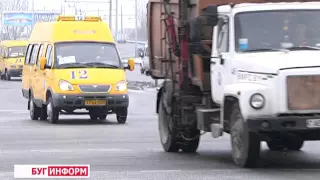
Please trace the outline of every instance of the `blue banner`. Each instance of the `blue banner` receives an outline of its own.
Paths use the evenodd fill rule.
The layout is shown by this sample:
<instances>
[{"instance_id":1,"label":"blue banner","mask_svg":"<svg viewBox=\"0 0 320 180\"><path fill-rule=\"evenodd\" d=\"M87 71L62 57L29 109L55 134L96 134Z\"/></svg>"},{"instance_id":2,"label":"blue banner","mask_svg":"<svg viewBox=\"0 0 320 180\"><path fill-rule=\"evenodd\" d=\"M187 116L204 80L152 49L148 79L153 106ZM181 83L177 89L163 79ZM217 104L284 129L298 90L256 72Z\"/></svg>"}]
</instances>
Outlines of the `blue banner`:
<instances>
[{"instance_id":1,"label":"blue banner","mask_svg":"<svg viewBox=\"0 0 320 180\"><path fill-rule=\"evenodd\" d=\"M3 19L4 25L11 26L30 26L32 25L33 17L33 13L31 12L4 12L3 15ZM54 21L56 18L60 13L52 12L35 12L34 15L34 19L35 23L37 22L41 22Z\"/></svg>"}]
</instances>

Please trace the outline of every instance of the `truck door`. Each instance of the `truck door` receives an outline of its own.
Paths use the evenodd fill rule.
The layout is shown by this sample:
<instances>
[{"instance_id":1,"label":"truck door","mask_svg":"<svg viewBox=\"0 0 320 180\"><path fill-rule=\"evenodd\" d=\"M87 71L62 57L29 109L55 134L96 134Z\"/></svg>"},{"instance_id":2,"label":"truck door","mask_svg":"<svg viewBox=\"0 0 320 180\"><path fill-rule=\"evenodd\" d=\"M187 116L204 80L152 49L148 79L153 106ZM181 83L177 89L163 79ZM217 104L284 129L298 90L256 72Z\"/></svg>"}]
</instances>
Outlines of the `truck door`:
<instances>
[{"instance_id":1,"label":"truck door","mask_svg":"<svg viewBox=\"0 0 320 180\"><path fill-rule=\"evenodd\" d=\"M212 90L211 90L213 101L219 104L222 103L223 97L224 86L228 83L228 78L229 80L231 75L229 72L231 68L231 60L229 52L229 21L227 16L220 16L219 19L218 24L214 29L213 46L212 50L211 67L211 86Z\"/></svg>"}]
</instances>

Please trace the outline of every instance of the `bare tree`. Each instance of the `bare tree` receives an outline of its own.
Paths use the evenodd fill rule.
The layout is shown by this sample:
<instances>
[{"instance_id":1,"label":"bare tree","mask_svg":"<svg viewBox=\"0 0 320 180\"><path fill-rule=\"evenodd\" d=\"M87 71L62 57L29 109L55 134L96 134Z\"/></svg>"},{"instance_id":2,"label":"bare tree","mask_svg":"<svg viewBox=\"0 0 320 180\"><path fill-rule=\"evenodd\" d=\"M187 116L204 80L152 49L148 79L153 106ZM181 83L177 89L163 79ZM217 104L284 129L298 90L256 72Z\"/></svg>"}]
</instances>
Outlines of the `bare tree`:
<instances>
[{"instance_id":1,"label":"bare tree","mask_svg":"<svg viewBox=\"0 0 320 180\"><path fill-rule=\"evenodd\" d=\"M138 0L137 12L138 26L138 39L142 41L145 41L147 38L147 4L148 0Z\"/></svg>"},{"instance_id":2,"label":"bare tree","mask_svg":"<svg viewBox=\"0 0 320 180\"><path fill-rule=\"evenodd\" d=\"M28 0L0 0L0 6L1 16L3 16L3 11L24 11L28 10L29 2ZM3 27L5 31L6 32L2 38L3 39L11 39L15 40L18 39L25 28L25 26L10 26L4 25Z\"/></svg>"}]
</instances>

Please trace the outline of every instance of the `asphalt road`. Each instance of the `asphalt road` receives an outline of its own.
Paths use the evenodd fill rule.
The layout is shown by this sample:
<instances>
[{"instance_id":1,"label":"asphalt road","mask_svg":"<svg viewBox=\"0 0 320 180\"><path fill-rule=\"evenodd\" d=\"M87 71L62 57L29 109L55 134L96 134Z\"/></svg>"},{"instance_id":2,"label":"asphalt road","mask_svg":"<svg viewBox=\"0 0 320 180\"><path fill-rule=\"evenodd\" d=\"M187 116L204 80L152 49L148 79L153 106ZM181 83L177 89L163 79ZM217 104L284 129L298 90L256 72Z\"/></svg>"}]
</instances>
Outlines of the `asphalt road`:
<instances>
[{"instance_id":1,"label":"asphalt road","mask_svg":"<svg viewBox=\"0 0 320 180\"><path fill-rule=\"evenodd\" d=\"M271 152L263 145L261 168L248 170L236 167L231 160L229 135L218 139L212 139L209 133L202 137L199 149L196 154L176 154L164 153L160 145L157 127L157 118L155 112L155 91L130 91L130 102L128 124L118 125L114 115L110 115L105 122L91 122L88 116L62 116L61 124L53 125L43 121L31 121L27 109L27 102L21 95L21 81L6 82L0 80L0 179L13 179L13 165L18 164L91 164L91 179L97 180L122 179L134 179L139 180L150 179L169 180L206 179L229 180L251 179L268 180L273 179L277 180L288 179L316 179L320 177L320 142L307 142L302 152Z\"/></svg>"},{"instance_id":2,"label":"asphalt road","mask_svg":"<svg viewBox=\"0 0 320 180\"><path fill-rule=\"evenodd\" d=\"M130 98L129 114L127 124L120 125L116 123L115 115L108 116L107 121L99 122L92 122L87 115L79 116L61 116L62 120L60 124L52 125L44 121L31 121L27 109L27 101L21 96L21 81L17 80L12 82L0 81L0 180L13 179L13 165L18 164L91 164L91 179L96 180L150 180L199 180L203 179L218 180L283 180L287 179L294 180L312 180L320 178L320 142L307 142L301 152L271 152L263 144L260 167L256 169L241 169L234 165L231 159L230 142L228 135L213 140L209 134L203 134L198 152L194 154L187 154L179 153L173 154L163 152L159 139L157 127L157 117L155 113L155 102L156 90L143 91L131 90L129 94ZM141 76L138 68L133 72L127 72L128 81L154 81L149 77ZM131 49L127 44L120 53L131 53L125 49Z\"/></svg>"}]
</instances>

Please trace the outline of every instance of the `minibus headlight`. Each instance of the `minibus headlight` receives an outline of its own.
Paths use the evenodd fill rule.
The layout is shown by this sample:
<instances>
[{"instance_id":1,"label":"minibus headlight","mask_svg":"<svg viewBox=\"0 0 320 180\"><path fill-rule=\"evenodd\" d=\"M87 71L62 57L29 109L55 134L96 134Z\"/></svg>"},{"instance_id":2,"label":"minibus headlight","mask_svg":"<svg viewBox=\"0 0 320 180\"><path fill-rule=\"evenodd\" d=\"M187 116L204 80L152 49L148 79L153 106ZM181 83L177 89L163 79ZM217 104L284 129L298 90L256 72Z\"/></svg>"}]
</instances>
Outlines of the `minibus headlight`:
<instances>
[{"instance_id":1,"label":"minibus headlight","mask_svg":"<svg viewBox=\"0 0 320 180\"><path fill-rule=\"evenodd\" d=\"M66 91L71 91L75 89L73 87L72 84L67 81L63 80L60 80L59 82L59 86L61 90Z\"/></svg>"},{"instance_id":2,"label":"minibus headlight","mask_svg":"<svg viewBox=\"0 0 320 180\"><path fill-rule=\"evenodd\" d=\"M127 89L127 83L124 81L120 81L116 86L116 90L119 91L123 91Z\"/></svg>"}]
</instances>

